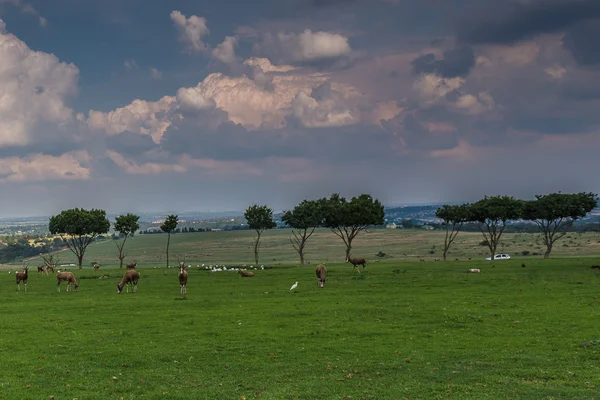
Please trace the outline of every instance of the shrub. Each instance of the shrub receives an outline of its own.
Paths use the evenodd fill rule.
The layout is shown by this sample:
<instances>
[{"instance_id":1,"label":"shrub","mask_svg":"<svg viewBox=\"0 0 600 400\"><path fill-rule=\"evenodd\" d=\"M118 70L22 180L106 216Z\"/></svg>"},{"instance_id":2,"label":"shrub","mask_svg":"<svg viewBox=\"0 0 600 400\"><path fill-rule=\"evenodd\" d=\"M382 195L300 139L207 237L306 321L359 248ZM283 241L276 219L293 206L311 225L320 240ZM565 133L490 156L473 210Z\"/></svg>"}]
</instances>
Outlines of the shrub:
<instances>
[{"instance_id":1,"label":"shrub","mask_svg":"<svg viewBox=\"0 0 600 400\"><path fill-rule=\"evenodd\" d=\"M528 250L524 250L523 252L522 250L522 255L524 256L528 256L530 253L530 251Z\"/></svg>"}]
</instances>

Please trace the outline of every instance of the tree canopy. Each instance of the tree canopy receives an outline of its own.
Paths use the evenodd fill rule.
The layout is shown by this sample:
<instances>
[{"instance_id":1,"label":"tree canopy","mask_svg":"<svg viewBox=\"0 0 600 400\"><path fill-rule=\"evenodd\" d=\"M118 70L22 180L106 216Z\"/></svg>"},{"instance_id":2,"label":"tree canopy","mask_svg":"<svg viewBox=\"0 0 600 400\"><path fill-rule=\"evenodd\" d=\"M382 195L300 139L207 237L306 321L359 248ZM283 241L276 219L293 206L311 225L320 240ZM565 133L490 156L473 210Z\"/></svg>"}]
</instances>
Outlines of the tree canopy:
<instances>
[{"instance_id":1,"label":"tree canopy","mask_svg":"<svg viewBox=\"0 0 600 400\"><path fill-rule=\"evenodd\" d=\"M167 268L169 265L169 255L170 237L171 233L177 228L178 222L178 215L170 214L172 215L168 215L163 223L160 227L160 229L168 234L168 237L166 251L166 262Z\"/></svg>"},{"instance_id":2,"label":"tree canopy","mask_svg":"<svg viewBox=\"0 0 600 400\"><path fill-rule=\"evenodd\" d=\"M323 208L323 226L328 228L335 234L342 239L346 247L346 261L350 256L352 246L352 242L357 235L362 231L366 230L370 226L383 225L384 221L384 207L378 200L374 200L369 194L362 194L358 197L354 197L349 201L339 195L334 193L328 199L324 198L320 200Z\"/></svg>"},{"instance_id":3,"label":"tree canopy","mask_svg":"<svg viewBox=\"0 0 600 400\"><path fill-rule=\"evenodd\" d=\"M304 249L307 241L312 235L317 227L321 226L323 222L323 211L322 202L314 200L304 200L291 210L285 212L282 217L282 221L292 228L292 232L293 238L290 238L290 242L299 255L301 265L305 264L304 253Z\"/></svg>"},{"instance_id":4,"label":"tree canopy","mask_svg":"<svg viewBox=\"0 0 600 400\"><path fill-rule=\"evenodd\" d=\"M567 194L558 192L544 195L536 195L536 200L525 202L524 211L524 218L533 221L537 224L543 235L543 240L547 248L543 258L549 257L555 242L566 234L566 230L572 225L574 221L585 216L593 209L597 206L598 198L597 194L584 192L571 194Z\"/></svg>"},{"instance_id":5,"label":"tree canopy","mask_svg":"<svg viewBox=\"0 0 600 400\"><path fill-rule=\"evenodd\" d=\"M76 256L78 260L78 265L81 270L84 255L87 247L98 235L107 233L110 227L110 221L106 218L106 214L105 210L97 209L86 210L82 208L75 208L73 209L64 210L59 214L51 217L49 223L49 229L50 233L60 235L67 246Z\"/></svg>"},{"instance_id":6,"label":"tree canopy","mask_svg":"<svg viewBox=\"0 0 600 400\"><path fill-rule=\"evenodd\" d=\"M120 238L115 240L115 244L119 252L120 268L124 267L123 266L123 260L126 255L124 252L124 247L125 243L129 237L134 235L134 234L139 228L139 224L138 222L140 217L133 214L129 213L127 214L116 217L114 225L114 230L120 234ZM123 239L120 242L119 239Z\"/></svg>"},{"instance_id":7,"label":"tree canopy","mask_svg":"<svg viewBox=\"0 0 600 400\"><path fill-rule=\"evenodd\" d=\"M462 205L444 205L436 210L436 216L441 219L443 224L445 227L445 238L443 252L443 259L446 260L449 249L458 234L464 223L469 221L471 217L470 207L467 203Z\"/></svg>"},{"instance_id":8,"label":"tree canopy","mask_svg":"<svg viewBox=\"0 0 600 400\"><path fill-rule=\"evenodd\" d=\"M266 205L258 205L254 204L245 209L244 216L250 229L254 229L257 233L257 237L254 241L254 247L255 263L258 264L259 256L260 239L263 231L274 228L277 226L273 219L273 210Z\"/></svg>"},{"instance_id":9,"label":"tree canopy","mask_svg":"<svg viewBox=\"0 0 600 400\"><path fill-rule=\"evenodd\" d=\"M516 220L522 218L524 202L509 196L485 196L484 198L472 204L469 208L469 220L478 223L478 226L490 251L491 257L493 259L499 242L504 231L508 220Z\"/></svg>"}]
</instances>

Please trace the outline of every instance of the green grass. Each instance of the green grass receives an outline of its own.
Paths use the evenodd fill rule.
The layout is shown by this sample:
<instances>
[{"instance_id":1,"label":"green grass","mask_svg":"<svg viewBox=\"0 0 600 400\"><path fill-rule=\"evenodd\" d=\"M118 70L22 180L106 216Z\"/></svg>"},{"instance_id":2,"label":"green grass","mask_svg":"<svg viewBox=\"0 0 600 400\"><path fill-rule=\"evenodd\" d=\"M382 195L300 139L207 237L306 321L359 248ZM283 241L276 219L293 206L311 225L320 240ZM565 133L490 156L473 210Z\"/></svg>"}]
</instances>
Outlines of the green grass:
<instances>
[{"instance_id":1,"label":"green grass","mask_svg":"<svg viewBox=\"0 0 600 400\"><path fill-rule=\"evenodd\" d=\"M80 282L79 292L56 292L56 278L31 271L27 291L15 291L14 271L0 270L0 399L199 399L599 399L600 385L600 274L589 267L600 262L593 245L556 248L555 258L523 257L505 261L486 262L481 259L478 235L462 235L453 255L461 261L434 262L428 251L442 236L429 232L375 231L357 241L354 256L369 256L381 250L393 256L368 266L368 272L354 275L348 264L333 264L344 250L336 238L322 230L309 245L310 266L295 268L296 258L283 231L268 233L260 256L274 269L256 271L255 278L241 278L233 272L209 272L192 267L186 297L180 298L176 269L166 269L160 259L166 238L162 235L138 236L126 246L128 258L141 260L139 292L116 294L116 282L124 272L115 268L115 245L109 242L89 246L84 271L72 268ZM251 264L250 232L220 233L177 235L173 237L173 261L178 253L191 263ZM318 289L314 264L326 260L329 273L325 289ZM598 234L572 235L575 243L597 242ZM536 237L522 234L513 248L531 246ZM95 274L88 262L102 262L102 269ZM481 268L481 274L466 274L467 268ZM573 247L584 257L567 257ZM298 291L290 293L289 287L298 280ZM507 234L507 243L516 239Z\"/></svg>"}]
</instances>

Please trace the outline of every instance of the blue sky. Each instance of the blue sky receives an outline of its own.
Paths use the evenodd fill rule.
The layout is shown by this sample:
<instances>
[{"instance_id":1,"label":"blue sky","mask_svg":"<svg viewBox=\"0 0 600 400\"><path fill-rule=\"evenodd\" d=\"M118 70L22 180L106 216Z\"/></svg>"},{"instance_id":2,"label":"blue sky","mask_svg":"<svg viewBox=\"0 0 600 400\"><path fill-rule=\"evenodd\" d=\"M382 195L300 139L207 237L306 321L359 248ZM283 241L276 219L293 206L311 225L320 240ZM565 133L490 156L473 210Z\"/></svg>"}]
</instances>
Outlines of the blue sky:
<instances>
[{"instance_id":1,"label":"blue sky","mask_svg":"<svg viewBox=\"0 0 600 400\"><path fill-rule=\"evenodd\" d=\"M473 201L486 195L505 194L526 198L553 191L597 191L599 180L593 169L600 147L600 41L600 2L589 0L310 0L207 1L75 0L0 0L0 183L5 194L0 201L0 216L52 214L69 207L101 207L112 213L172 210L239 210L254 202L285 210L306 198L323 197L337 191L348 197L366 192L388 203Z\"/></svg>"}]
</instances>

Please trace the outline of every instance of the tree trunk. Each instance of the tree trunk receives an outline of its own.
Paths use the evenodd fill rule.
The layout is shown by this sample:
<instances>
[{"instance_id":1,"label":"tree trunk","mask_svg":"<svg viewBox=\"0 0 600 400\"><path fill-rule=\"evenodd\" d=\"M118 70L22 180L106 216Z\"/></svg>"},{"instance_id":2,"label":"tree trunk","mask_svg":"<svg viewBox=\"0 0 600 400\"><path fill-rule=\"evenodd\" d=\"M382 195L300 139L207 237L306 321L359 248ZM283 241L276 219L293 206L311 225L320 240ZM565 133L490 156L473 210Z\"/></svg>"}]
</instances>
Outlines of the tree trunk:
<instances>
[{"instance_id":1,"label":"tree trunk","mask_svg":"<svg viewBox=\"0 0 600 400\"><path fill-rule=\"evenodd\" d=\"M166 252L166 261L167 269L169 266L169 253L170 237L170 233L168 233L168 238Z\"/></svg>"},{"instance_id":2,"label":"tree trunk","mask_svg":"<svg viewBox=\"0 0 600 400\"><path fill-rule=\"evenodd\" d=\"M82 269L83 255L84 254L79 254L78 256L77 254L78 262L79 269Z\"/></svg>"},{"instance_id":3,"label":"tree trunk","mask_svg":"<svg viewBox=\"0 0 600 400\"><path fill-rule=\"evenodd\" d=\"M448 248L445 248L443 252L443 259L445 262L447 258Z\"/></svg>"},{"instance_id":4,"label":"tree trunk","mask_svg":"<svg viewBox=\"0 0 600 400\"><path fill-rule=\"evenodd\" d=\"M348 245L347 243L346 252L346 261L347 263L350 257L351 247L352 249L350 242Z\"/></svg>"},{"instance_id":5,"label":"tree trunk","mask_svg":"<svg viewBox=\"0 0 600 400\"><path fill-rule=\"evenodd\" d=\"M120 268L124 267L123 266L123 261L124 257L120 255L119 257L120 261Z\"/></svg>"},{"instance_id":6,"label":"tree trunk","mask_svg":"<svg viewBox=\"0 0 600 400\"><path fill-rule=\"evenodd\" d=\"M552 250L552 244L548 244L547 247L547 249L544 255L544 259L548 259Z\"/></svg>"},{"instance_id":7,"label":"tree trunk","mask_svg":"<svg viewBox=\"0 0 600 400\"><path fill-rule=\"evenodd\" d=\"M258 266L259 258L259 248L260 238L260 234L259 232L255 241L254 249L255 261L256 266Z\"/></svg>"},{"instance_id":8,"label":"tree trunk","mask_svg":"<svg viewBox=\"0 0 600 400\"><path fill-rule=\"evenodd\" d=\"M303 265L305 264L304 253L303 254L304 247L304 243L301 243L299 246L298 251L300 258L301 265Z\"/></svg>"}]
</instances>

